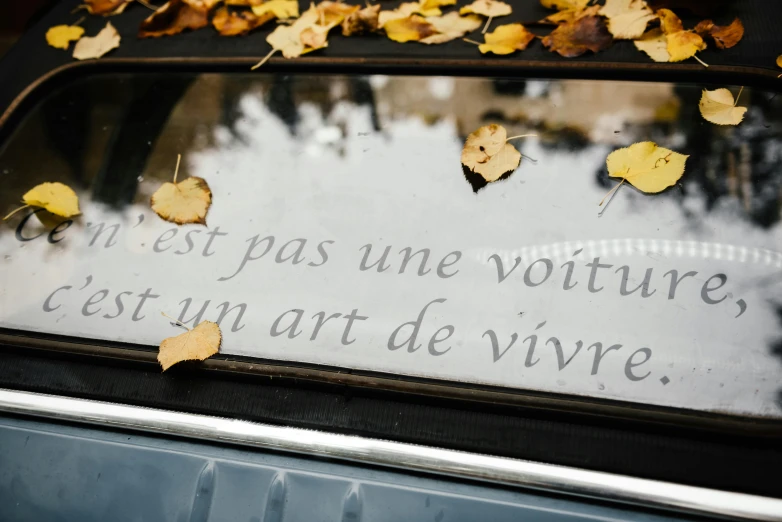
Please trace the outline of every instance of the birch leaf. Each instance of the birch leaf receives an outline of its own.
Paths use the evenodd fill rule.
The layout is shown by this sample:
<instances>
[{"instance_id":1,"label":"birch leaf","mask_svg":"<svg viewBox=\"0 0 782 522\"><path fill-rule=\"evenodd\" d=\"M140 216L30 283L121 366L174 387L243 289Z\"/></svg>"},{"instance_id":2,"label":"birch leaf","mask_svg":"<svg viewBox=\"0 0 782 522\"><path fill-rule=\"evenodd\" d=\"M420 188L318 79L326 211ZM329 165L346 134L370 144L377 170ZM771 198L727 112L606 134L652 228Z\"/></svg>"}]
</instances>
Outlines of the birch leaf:
<instances>
[{"instance_id":1,"label":"birch leaf","mask_svg":"<svg viewBox=\"0 0 782 522\"><path fill-rule=\"evenodd\" d=\"M426 21L431 24L438 33L420 40L423 44L438 44L462 37L467 33L471 32L479 28L483 23L480 17L475 15L460 16L458 12L453 11L443 16L426 18Z\"/></svg>"},{"instance_id":2,"label":"birch leaf","mask_svg":"<svg viewBox=\"0 0 782 522\"><path fill-rule=\"evenodd\" d=\"M636 143L628 147L616 150L607 157L606 163L609 176L616 178L622 178L644 193L658 193L675 184L683 175L687 156L659 146L653 142L648 141Z\"/></svg>"},{"instance_id":3,"label":"birch leaf","mask_svg":"<svg viewBox=\"0 0 782 522\"><path fill-rule=\"evenodd\" d=\"M517 149L507 142L507 130L500 125L492 124L481 127L467 137L461 156L461 164L467 169L478 174L487 182L494 182L518 168L521 160L521 155Z\"/></svg>"},{"instance_id":4,"label":"birch leaf","mask_svg":"<svg viewBox=\"0 0 782 522\"><path fill-rule=\"evenodd\" d=\"M51 27L47 30L46 37L47 42L51 47L67 50L71 41L76 41L80 39L84 33L84 29L79 26L60 25Z\"/></svg>"},{"instance_id":5,"label":"birch leaf","mask_svg":"<svg viewBox=\"0 0 782 522\"><path fill-rule=\"evenodd\" d=\"M380 4L375 4L366 7L345 17L342 23L342 36L349 36L378 31L379 25Z\"/></svg>"},{"instance_id":6,"label":"birch leaf","mask_svg":"<svg viewBox=\"0 0 782 522\"><path fill-rule=\"evenodd\" d=\"M522 24L515 23L498 26L494 31L485 35L485 43L478 46L481 53L485 54L490 52L495 54L502 55L510 54L518 50L524 50L535 37L533 34L526 30Z\"/></svg>"},{"instance_id":7,"label":"birch leaf","mask_svg":"<svg viewBox=\"0 0 782 522\"><path fill-rule=\"evenodd\" d=\"M208 17L208 9L195 7L181 0L170 0L141 22L138 34L139 38L159 37L178 34L186 30L196 30L207 26L209 22Z\"/></svg>"},{"instance_id":8,"label":"birch leaf","mask_svg":"<svg viewBox=\"0 0 782 522\"><path fill-rule=\"evenodd\" d=\"M73 53L73 57L78 60L82 60L99 58L120 45L120 35L109 21L106 25L95 37L83 37L76 43Z\"/></svg>"},{"instance_id":9,"label":"birch leaf","mask_svg":"<svg viewBox=\"0 0 782 522\"><path fill-rule=\"evenodd\" d=\"M383 27L389 39L402 43L410 41L420 41L437 33L433 26L425 18L415 14L405 18L396 19L386 22Z\"/></svg>"},{"instance_id":10,"label":"birch leaf","mask_svg":"<svg viewBox=\"0 0 782 522\"><path fill-rule=\"evenodd\" d=\"M739 18L735 18L733 22L727 26L717 26L710 20L705 20L697 24L694 31L703 37L710 36L714 41L716 46L721 49L725 49L733 47L743 38L744 32L744 28L743 24Z\"/></svg>"},{"instance_id":11,"label":"birch leaf","mask_svg":"<svg viewBox=\"0 0 782 522\"><path fill-rule=\"evenodd\" d=\"M211 203L211 192L205 180L199 177L191 177L178 183L176 182L181 155L177 158L177 165L174 176L173 181L164 183L151 197L151 208L163 219L180 225L189 223L206 224L205 218Z\"/></svg>"},{"instance_id":12,"label":"birch leaf","mask_svg":"<svg viewBox=\"0 0 782 522\"><path fill-rule=\"evenodd\" d=\"M270 0L259 5L252 7L252 10L255 15L260 17L267 13L272 13L277 19L286 19L299 17L299 8L297 0Z\"/></svg>"},{"instance_id":13,"label":"birch leaf","mask_svg":"<svg viewBox=\"0 0 782 522\"><path fill-rule=\"evenodd\" d=\"M742 107L737 107L732 94L728 89L722 88L715 90L704 90L699 105L701 114L705 120L718 125L738 125L742 120L748 108Z\"/></svg>"},{"instance_id":14,"label":"birch leaf","mask_svg":"<svg viewBox=\"0 0 782 522\"><path fill-rule=\"evenodd\" d=\"M692 57L699 51L703 50L707 47L702 38L696 33L689 31L680 31L675 33L666 35L667 43L667 50L670 56L669 61L674 62L682 61Z\"/></svg>"},{"instance_id":15,"label":"birch leaf","mask_svg":"<svg viewBox=\"0 0 782 522\"><path fill-rule=\"evenodd\" d=\"M560 11L564 10L575 9L577 10L586 8L590 1L591 0L540 0L541 5L546 8L560 10Z\"/></svg>"},{"instance_id":16,"label":"birch leaf","mask_svg":"<svg viewBox=\"0 0 782 522\"><path fill-rule=\"evenodd\" d=\"M216 323L209 321L203 321L194 328L177 336L164 339L161 343L159 349L158 360L164 371L179 362L187 360L204 360L218 353L222 338L220 328Z\"/></svg>"},{"instance_id":17,"label":"birch leaf","mask_svg":"<svg viewBox=\"0 0 782 522\"><path fill-rule=\"evenodd\" d=\"M641 39L634 41L634 45L640 50L644 52L656 62L666 62L670 61L670 55L668 51L668 44L666 35L659 28L655 28L644 34Z\"/></svg>"},{"instance_id":18,"label":"birch leaf","mask_svg":"<svg viewBox=\"0 0 782 522\"><path fill-rule=\"evenodd\" d=\"M224 7L216 12L212 20L213 25L220 35L229 36L244 35L270 21L275 18L273 13L267 13L261 16L257 16L251 11L233 12Z\"/></svg>"},{"instance_id":19,"label":"birch leaf","mask_svg":"<svg viewBox=\"0 0 782 522\"><path fill-rule=\"evenodd\" d=\"M557 25L561 23L566 23L574 21L587 16L597 16L601 8L598 4L594 6L591 6L584 9L568 9L554 13L539 21L542 24L550 24Z\"/></svg>"},{"instance_id":20,"label":"birch leaf","mask_svg":"<svg viewBox=\"0 0 782 522\"><path fill-rule=\"evenodd\" d=\"M336 2L327 0L321 2L316 6L319 16L318 23L323 26L327 26L332 27L341 24L344 19L360 10L360 6L353 6L338 1Z\"/></svg>"},{"instance_id":21,"label":"birch leaf","mask_svg":"<svg viewBox=\"0 0 782 522\"><path fill-rule=\"evenodd\" d=\"M498 0L475 0L473 3L460 9L459 13L463 15L472 13L489 17L498 17L508 15L512 13L512 9L510 5Z\"/></svg>"},{"instance_id":22,"label":"birch leaf","mask_svg":"<svg viewBox=\"0 0 782 522\"><path fill-rule=\"evenodd\" d=\"M608 48L612 44L613 40L602 17L596 16L586 16L573 21L561 24L542 40L543 45L551 51L566 57L574 57L582 55L589 50L596 52Z\"/></svg>"},{"instance_id":23,"label":"birch leaf","mask_svg":"<svg viewBox=\"0 0 782 522\"><path fill-rule=\"evenodd\" d=\"M46 182L36 186L24 194L22 199L27 206L40 207L53 214L66 218L75 216L81 213L79 208L78 197L72 189L66 185L58 182Z\"/></svg>"},{"instance_id":24,"label":"birch leaf","mask_svg":"<svg viewBox=\"0 0 782 522\"><path fill-rule=\"evenodd\" d=\"M97 15L109 16L121 14L132 0L84 0L83 6L90 14Z\"/></svg>"},{"instance_id":25,"label":"birch leaf","mask_svg":"<svg viewBox=\"0 0 782 522\"><path fill-rule=\"evenodd\" d=\"M647 6L645 0L607 0L605 6L600 9L599 13L608 18L608 29L615 39L636 39L641 37L645 31L648 23L658 17Z\"/></svg>"}]
</instances>

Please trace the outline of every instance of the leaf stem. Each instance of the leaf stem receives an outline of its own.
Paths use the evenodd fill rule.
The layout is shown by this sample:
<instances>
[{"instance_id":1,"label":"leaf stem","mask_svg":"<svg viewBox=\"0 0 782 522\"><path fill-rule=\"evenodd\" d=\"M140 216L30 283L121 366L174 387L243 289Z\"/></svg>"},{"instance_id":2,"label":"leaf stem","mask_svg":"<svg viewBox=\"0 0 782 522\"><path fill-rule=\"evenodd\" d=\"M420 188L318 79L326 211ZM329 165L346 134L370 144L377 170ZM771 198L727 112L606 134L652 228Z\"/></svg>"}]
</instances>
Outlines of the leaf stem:
<instances>
[{"instance_id":1,"label":"leaf stem","mask_svg":"<svg viewBox=\"0 0 782 522\"><path fill-rule=\"evenodd\" d=\"M508 141L512 139L514 139L526 137L537 137L538 135L534 133L530 134L525 134L509 137L505 140Z\"/></svg>"},{"instance_id":2,"label":"leaf stem","mask_svg":"<svg viewBox=\"0 0 782 522\"><path fill-rule=\"evenodd\" d=\"M734 107L737 105L739 98L741 95L743 91L744 87L742 86L740 89L740 90L735 99L734 103Z\"/></svg>"},{"instance_id":3,"label":"leaf stem","mask_svg":"<svg viewBox=\"0 0 782 522\"><path fill-rule=\"evenodd\" d=\"M157 7L150 4L145 0L135 0L139 3L145 7L154 11L157 11L158 8Z\"/></svg>"},{"instance_id":4,"label":"leaf stem","mask_svg":"<svg viewBox=\"0 0 782 522\"><path fill-rule=\"evenodd\" d=\"M22 210L30 207L32 205L26 204L14 210L4 217L3 220L4 221L8 219L15 214Z\"/></svg>"},{"instance_id":5,"label":"leaf stem","mask_svg":"<svg viewBox=\"0 0 782 522\"><path fill-rule=\"evenodd\" d=\"M267 61L271 58L271 57L278 49L274 48L260 61L258 63L251 67L251 70L255 70L260 67Z\"/></svg>"},{"instance_id":6,"label":"leaf stem","mask_svg":"<svg viewBox=\"0 0 782 522\"><path fill-rule=\"evenodd\" d=\"M486 23L483 28L481 34L485 34L487 31L493 18L493 16L489 16L489 17L486 22Z\"/></svg>"},{"instance_id":7,"label":"leaf stem","mask_svg":"<svg viewBox=\"0 0 782 522\"><path fill-rule=\"evenodd\" d=\"M87 17L83 16L80 18L75 22L71 24L73 26L77 26L83 22L86 18Z\"/></svg>"},{"instance_id":8,"label":"leaf stem","mask_svg":"<svg viewBox=\"0 0 782 522\"><path fill-rule=\"evenodd\" d=\"M693 58L703 65L704 67L708 68L709 66L708 64L704 62L699 58L695 55L693 55Z\"/></svg>"},{"instance_id":9,"label":"leaf stem","mask_svg":"<svg viewBox=\"0 0 782 522\"><path fill-rule=\"evenodd\" d=\"M178 320L170 316L163 312L160 314L169 319L179 326L186 328L189 332L191 329L185 325L185 324Z\"/></svg>"},{"instance_id":10,"label":"leaf stem","mask_svg":"<svg viewBox=\"0 0 782 522\"><path fill-rule=\"evenodd\" d=\"M467 38L463 38L463 41L476 45L484 45L481 43Z\"/></svg>"},{"instance_id":11,"label":"leaf stem","mask_svg":"<svg viewBox=\"0 0 782 522\"><path fill-rule=\"evenodd\" d=\"M534 159L529 156L522 153L519 154L524 158L526 158L532 162L536 164L538 160Z\"/></svg>"},{"instance_id":12,"label":"leaf stem","mask_svg":"<svg viewBox=\"0 0 782 522\"><path fill-rule=\"evenodd\" d=\"M599 204L599 206L603 206L603 205L607 198L613 194L623 185L626 180L624 177L621 182L616 186L609 191L604 197Z\"/></svg>"},{"instance_id":13,"label":"leaf stem","mask_svg":"<svg viewBox=\"0 0 782 522\"><path fill-rule=\"evenodd\" d=\"M174 184L176 184L177 180L178 172L180 164L181 158L181 154L178 154L173 181Z\"/></svg>"}]
</instances>

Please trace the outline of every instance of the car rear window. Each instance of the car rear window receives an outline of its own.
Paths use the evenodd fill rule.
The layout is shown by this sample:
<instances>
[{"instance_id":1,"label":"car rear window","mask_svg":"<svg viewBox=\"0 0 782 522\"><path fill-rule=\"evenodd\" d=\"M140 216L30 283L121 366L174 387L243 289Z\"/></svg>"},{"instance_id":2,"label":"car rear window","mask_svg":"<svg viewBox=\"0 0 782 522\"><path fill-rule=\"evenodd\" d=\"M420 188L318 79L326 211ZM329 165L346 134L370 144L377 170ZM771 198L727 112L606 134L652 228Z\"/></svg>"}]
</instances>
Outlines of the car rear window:
<instances>
[{"instance_id":1,"label":"car rear window","mask_svg":"<svg viewBox=\"0 0 782 522\"><path fill-rule=\"evenodd\" d=\"M21 205L22 195L41 182L64 182L78 193L82 215L66 219L32 206L12 215L0 228L0 327L13 330L154 346L184 331L161 312L192 327L204 319L219 322L223 337L220 353L525 390L533 390L749 416L782 417L782 266L780 212L782 189L782 101L775 93L749 87L607 81L455 77L261 74L122 74L87 76L53 91L34 107L0 148L0 210L6 215ZM622 180L608 176L606 158L613 150L648 141L687 156L682 178L660 194L645 194L626 183L599 207L599 202ZM504 126L511 145L522 154L519 168L490 184L461 164L466 136L490 123ZM178 182L193 176L205 179L213 197L204 224L177 225L162 219L150 209L150 196L172 179L181 153ZM746 113L738 126L708 123L698 111L703 89L728 88Z\"/></svg>"}]
</instances>

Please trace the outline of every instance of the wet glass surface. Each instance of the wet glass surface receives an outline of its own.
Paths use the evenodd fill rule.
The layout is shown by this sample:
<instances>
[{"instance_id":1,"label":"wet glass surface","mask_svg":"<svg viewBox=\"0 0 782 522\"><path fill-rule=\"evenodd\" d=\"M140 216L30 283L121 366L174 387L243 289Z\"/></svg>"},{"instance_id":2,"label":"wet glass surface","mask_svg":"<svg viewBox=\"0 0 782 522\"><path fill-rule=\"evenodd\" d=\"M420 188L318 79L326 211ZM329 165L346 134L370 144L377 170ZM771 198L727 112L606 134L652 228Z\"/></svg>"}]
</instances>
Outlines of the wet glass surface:
<instances>
[{"instance_id":1,"label":"wet glass surface","mask_svg":"<svg viewBox=\"0 0 782 522\"><path fill-rule=\"evenodd\" d=\"M704 121L697 110L702 86L632 82L359 76L204 75L137 75L86 78L54 92L34 109L0 150L0 210L5 214L17 207L23 193L41 181L63 181L79 193L83 215L70 221L28 209L5 221L0 230L1 274L0 327L154 345L183 331L159 315L162 311L191 325L203 319L219 320L223 333L222 353L294 361L749 415L782 417L782 330L780 198L782 194L782 96L745 87L738 102L749 109L740 127L720 127ZM624 185L600 215L599 201L617 182L606 175L605 158L614 149L647 139L689 156L682 181L660 195L646 195ZM466 135L488 122L505 125L509 135L538 134L514 142L525 157L509 178L484 186L469 183L461 169L460 154ZM148 208L151 194L172 177L177 154L184 155L178 179L198 175L207 181L214 195L206 226L167 224Z\"/></svg>"}]
</instances>

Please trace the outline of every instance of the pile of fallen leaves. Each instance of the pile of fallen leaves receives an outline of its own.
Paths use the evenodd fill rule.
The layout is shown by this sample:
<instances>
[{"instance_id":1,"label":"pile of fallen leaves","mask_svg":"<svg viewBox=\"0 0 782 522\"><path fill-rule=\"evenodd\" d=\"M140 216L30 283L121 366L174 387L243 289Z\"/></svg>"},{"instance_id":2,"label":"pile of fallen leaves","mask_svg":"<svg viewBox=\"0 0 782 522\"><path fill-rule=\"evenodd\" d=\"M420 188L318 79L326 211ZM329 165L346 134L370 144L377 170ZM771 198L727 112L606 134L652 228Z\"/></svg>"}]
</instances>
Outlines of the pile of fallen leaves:
<instances>
[{"instance_id":1,"label":"pile of fallen leaves","mask_svg":"<svg viewBox=\"0 0 782 522\"><path fill-rule=\"evenodd\" d=\"M457 0L421 0L403 3L393 9L381 9L381 4L351 5L341 1L323 0L300 13L298 0L170 0L161 6L154 6L143 0L86 0L83 6L92 15L110 16L121 14L131 3L139 3L154 11L142 22L137 34L139 38L163 37L204 28L211 24L221 36L244 35L267 24L276 23L277 27L265 39L272 48L256 68L277 51L288 59L326 47L332 30L338 28L345 37L376 33L400 43L442 44L458 38L477 45L480 52L504 55L524 50L537 38L549 50L567 58L577 57L589 51L598 52L609 47L617 40L633 40L635 47L657 62L678 62L695 57L696 53L706 48L708 39L719 49L734 47L743 37L744 27L738 18L726 26L718 26L711 20L704 20L687 30L678 16L668 8L653 9L645 0L605 0L604 5L590 5L594 0L539 0L543 7L556 11L541 20L530 24L541 27L556 26L547 34L542 36L531 33L522 23L501 24L488 33L492 20L513 14L512 6L500 0L475 0L468 5L457 7ZM96 58L119 46L119 35L110 23L95 37L83 37L84 30L76 24L52 27L47 34L47 41L54 47L68 49L70 41L77 41L73 54L76 59ZM463 37L482 27L483 43ZM450 12L444 13L443 8L454 6Z\"/></svg>"}]
</instances>

